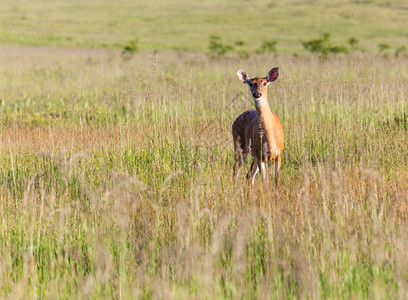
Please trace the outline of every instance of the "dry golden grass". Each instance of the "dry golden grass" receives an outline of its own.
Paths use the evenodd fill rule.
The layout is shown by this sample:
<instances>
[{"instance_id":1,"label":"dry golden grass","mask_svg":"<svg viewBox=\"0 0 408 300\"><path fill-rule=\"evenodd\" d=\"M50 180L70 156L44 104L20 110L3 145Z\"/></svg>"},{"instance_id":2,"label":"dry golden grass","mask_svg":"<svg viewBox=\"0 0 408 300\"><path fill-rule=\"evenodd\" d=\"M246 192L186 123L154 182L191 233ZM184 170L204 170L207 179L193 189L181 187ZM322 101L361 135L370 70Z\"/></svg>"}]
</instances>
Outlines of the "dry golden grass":
<instances>
[{"instance_id":1,"label":"dry golden grass","mask_svg":"<svg viewBox=\"0 0 408 300\"><path fill-rule=\"evenodd\" d=\"M72 56L63 50L44 48L18 48L11 52L3 48L0 91L1 97L0 158L0 292L1 298L204 298L406 298L408 291L407 227L408 209L408 182L407 159L408 147L407 90L408 72L406 60L365 55L334 58L324 61L313 57L255 56L248 60L228 59L215 61L198 54L142 53L127 61L114 51L76 49ZM286 137L279 196L275 196L272 181L266 188L259 180L251 188L242 176L235 184L231 179L233 159L231 123L239 113L253 107L248 92L235 78L235 69L244 67L250 75L261 75L274 66L280 66L281 73L270 93L270 107L281 117Z\"/></svg>"}]
</instances>

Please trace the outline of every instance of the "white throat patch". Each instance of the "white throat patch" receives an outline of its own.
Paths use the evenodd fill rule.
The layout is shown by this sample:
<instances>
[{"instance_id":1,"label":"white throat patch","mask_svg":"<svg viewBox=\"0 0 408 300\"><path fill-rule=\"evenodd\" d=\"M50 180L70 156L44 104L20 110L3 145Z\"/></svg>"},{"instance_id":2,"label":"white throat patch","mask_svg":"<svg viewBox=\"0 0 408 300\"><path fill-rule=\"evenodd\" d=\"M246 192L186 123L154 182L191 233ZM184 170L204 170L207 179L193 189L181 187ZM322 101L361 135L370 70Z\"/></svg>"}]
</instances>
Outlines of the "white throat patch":
<instances>
[{"instance_id":1,"label":"white throat patch","mask_svg":"<svg viewBox=\"0 0 408 300\"><path fill-rule=\"evenodd\" d=\"M254 102L256 107L261 106L267 104L267 99L263 97L261 97L257 99L254 98Z\"/></svg>"}]
</instances>

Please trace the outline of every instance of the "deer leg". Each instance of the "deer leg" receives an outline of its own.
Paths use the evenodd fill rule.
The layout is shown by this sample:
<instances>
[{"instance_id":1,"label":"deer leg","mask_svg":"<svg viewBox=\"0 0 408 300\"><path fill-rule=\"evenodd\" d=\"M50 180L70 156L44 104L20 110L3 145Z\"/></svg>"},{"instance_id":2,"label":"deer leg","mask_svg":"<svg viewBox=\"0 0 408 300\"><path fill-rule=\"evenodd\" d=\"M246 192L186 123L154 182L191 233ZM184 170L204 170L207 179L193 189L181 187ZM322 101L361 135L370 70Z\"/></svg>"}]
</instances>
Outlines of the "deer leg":
<instances>
[{"instance_id":1,"label":"deer leg","mask_svg":"<svg viewBox=\"0 0 408 300\"><path fill-rule=\"evenodd\" d=\"M258 159L254 158L253 157L253 161L250 169L247 175L247 178L251 180L251 184L253 185L254 183L254 179L259 170L258 161Z\"/></svg>"},{"instance_id":2,"label":"deer leg","mask_svg":"<svg viewBox=\"0 0 408 300\"><path fill-rule=\"evenodd\" d=\"M279 171L281 163L281 156L279 155L274 161L274 167L275 171L274 169L275 181L275 188L276 190L278 186L279 176Z\"/></svg>"},{"instance_id":3,"label":"deer leg","mask_svg":"<svg viewBox=\"0 0 408 300\"><path fill-rule=\"evenodd\" d=\"M242 160L240 159L235 159L234 167L233 178L234 180L238 177L240 169L241 169L242 164Z\"/></svg>"},{"instance_id":4,"label":"deer leg","mask_svg":"<svg viewBox=\"0 0 408 300\"><path fill-rule=\"evenodd\" d=\"M246 176L246 177L248 181L251 177L252 171L253 173L254 164L254 160L253 160L249 169Z\"/></svg>"},{"instance_id":5,"label":"deer leg","mask_svg":"<svg viewBox=\"0 0 408 300\"><path fill-rule=\"evenodd\" d=\"M233 178L234 180L238 177L241 167L246 156L246 152L245 154L241 146L241 145L238 140L234 143L235 156L235 160L233 174Z\"/></svg>"},{"instance_id":6,"label":"deer leg","mask_svg":"<svg viewBox=\"0 0 408 300\"><path fill-rule=\"evenodd\" d=\"M266 167L266 163L261 161L259 163L259 168L261 172L263 182L264 180L265 182L265 180L267 176Z\"/></svg>"},{"instance_id":7,"label":"deer leg","mask_svg":"<svg viewBox=\"0 0 408 300\"><path fill-rule=\"evenodd\" d=\"M259 166L261 173L262 177L262 181L265 189L267 189L269 184L268 170L268 166L266 162L259 162Z\"/></svg>"}]
</instances>

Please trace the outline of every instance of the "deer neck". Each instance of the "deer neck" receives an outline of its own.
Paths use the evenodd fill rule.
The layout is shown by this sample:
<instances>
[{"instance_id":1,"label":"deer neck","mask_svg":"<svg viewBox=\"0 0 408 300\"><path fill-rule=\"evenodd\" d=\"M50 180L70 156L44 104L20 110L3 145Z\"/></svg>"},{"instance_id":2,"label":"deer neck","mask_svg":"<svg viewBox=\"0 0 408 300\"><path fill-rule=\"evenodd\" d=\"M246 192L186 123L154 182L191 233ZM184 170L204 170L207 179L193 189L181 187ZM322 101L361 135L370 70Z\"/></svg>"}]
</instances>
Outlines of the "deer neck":
<instances>
[{"instance_id":1,"label":"deer neck","mask_svg":"<svg viewBox=\"0 0 408 300\"><path fill-rule=\"evenodd\" d=\"M261 128L265 131L265 135L269 129L270 129L268 125L272 120L272 113L268 104L268 101L266 97L261 97L261 98L254 100L259 126Z\"/></svg>"},{"instance_id":2,"label":"deer neck","mask_svg":"<svg viewBox=\"0 0 408 300\"><path fill-rule=\"evenodd\" d=\"M260 131L261 135L268 143L269 152L272 154L276 151L276 142L274 138L273 121L274 116L271 111L266 97L262 97L255 101L255 106L257 115L258 123L258 127Z\"/></svg>"}]
</instances>

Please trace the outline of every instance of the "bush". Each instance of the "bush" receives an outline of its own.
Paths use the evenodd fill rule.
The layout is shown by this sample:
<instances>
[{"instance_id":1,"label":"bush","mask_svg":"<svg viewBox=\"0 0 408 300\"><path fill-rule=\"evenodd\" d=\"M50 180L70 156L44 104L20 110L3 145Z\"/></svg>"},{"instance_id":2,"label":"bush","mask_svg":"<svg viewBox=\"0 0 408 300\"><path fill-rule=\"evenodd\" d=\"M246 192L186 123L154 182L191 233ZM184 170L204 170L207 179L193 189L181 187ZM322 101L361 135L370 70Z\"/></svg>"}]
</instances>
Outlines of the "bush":
<instances>
[{"instance_id":1,"label":"bush","mask_svg":"<svg viewBox=\"0 0 408 300\"><path fill-rule=\"evenodd\" d=\"M336 54L341 53L348 53L349 51L348 47L341 45L333 45L331 41L331 34L329 33L326 33L322 34L321 38L313 39L302 43L305 49L313 53L317 53L326 58L330 53Z\"/></svg>"},{"instance_id":2,"label":"bush","mask_svg":"<svg viewBox=\"0 0 408 300\"><path fill-rule=\"evenodd\" d=\"M209 44L208 47L210 52L212 56L216 56L218 57L223 56L234 49L232 45L230 45L222 43L221 38L220 36L215 35L211 35L209 40Z\"/></svg>"},{"instance_id":3,"label":"bush","mask_svg":"<svg viewBox=\"0 0 408 300\"><path fill-rule=\"evenodd\" d=\"M378 44L378 47L379 53L384 55L384 57L388 56L389 52L390 48L391 49L390 45L385 43L380 43L382 44Z\"/></svg>"},{"instance_id":4,"label":"bush","mask_svg":"<svg viewBox=\"0 0 408 300\"><path fill-rule=\"evenodd\" d=\"M123 48L123 52L137 52L139 49L139 40L137 39L136 39L129 41Z\"/></svg>"},{"instance_id":5,"label":"bush","mask_svg":"<svg viewBox=\"0 0 408 300\"><path fill-rule=\"evenodd\" d=\"M122 55L132 55L138 51L139 49L139 39L137 38L130 41L124 46L123 47Z\"/></svg>"},{"instance_id":6,"label":"bush","mask_svg":"<svg viewBox=\"0 0 408 300\"><path fill-rule=\"evenodd\" d=\"M359 49L358 42L359 44L359 40L358 39L354 37L350 37L348 40L348 44L349 44L351 49L354 50L355 50Z\"/></svg>"},{"instance_id":7,"label":"bush","mask_svg":"<svg viewBox=\"0 0 408 300\"><path fill-rule=\"evenodd\" d=\"M350 50L354 51L358 51L365 52L365 49L359 45L359 41L358 39L354 37L350 37L348 40L348 45L349 43Z\"/></svg>"},{"instance_id":8,"label":"bush","mask_svg":"<svg viewBox=\"0 0 408 300\"><path fill-rule=\"evenodd\" d=\"M395 51L395 57L399 57L400 54L404 54L406 55L408 51L407 47L405 46L402 46L398 47Z\"/></svg>"},{"instance_id":9,"label":"bush","mask_svg":"<svg viewBox=\"0 0 408 300\"><path fill-rule=\"evenodd\" d=\"M245 41L240 40L236 40L238 41L235 41L235 45L238 46L244 46L245 45Z\"/></svg>"},{"instance_id":10,"label":"bush","mask_svg":"<svg viewBox=\"0 0 408 300\"><path fill-rule=\"evenodd\" d=\"M243 49L238 49L236 52L241 59L247 59L249 57L250 53L247 51ZM236 42L235 40L235 46L239 47L243 47L245 45L245 41L241 40L237 40Z\"/></svg>"},{"instance_id":11,"label":"bush","mask_svg":"<svg viewBox=\"0 0 408 300\"><path fill-rule=\"evenodd\" d=\"M277 54L277 48L276 50L277 41L273 40L264 40L262 43L262 44L258 50L257 49L257 53L261 53L272 52L276 54Z\"/></svg>"}]
</instances>

